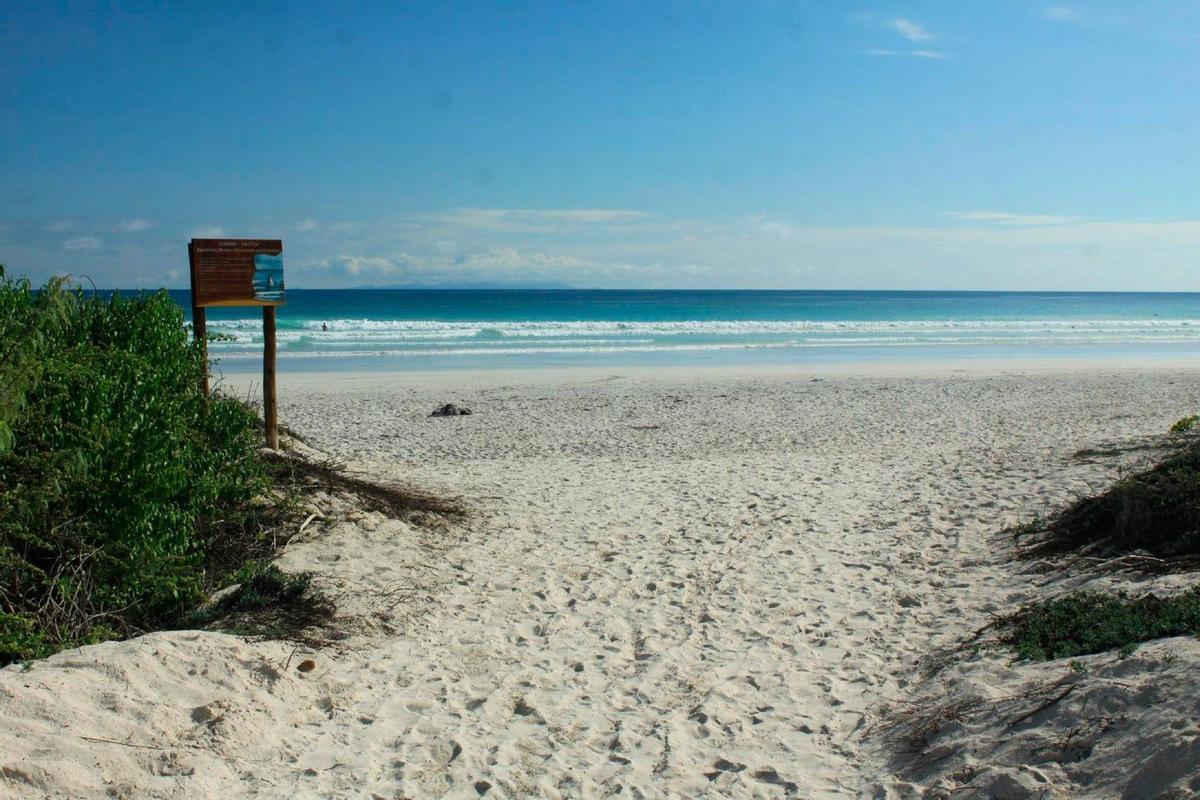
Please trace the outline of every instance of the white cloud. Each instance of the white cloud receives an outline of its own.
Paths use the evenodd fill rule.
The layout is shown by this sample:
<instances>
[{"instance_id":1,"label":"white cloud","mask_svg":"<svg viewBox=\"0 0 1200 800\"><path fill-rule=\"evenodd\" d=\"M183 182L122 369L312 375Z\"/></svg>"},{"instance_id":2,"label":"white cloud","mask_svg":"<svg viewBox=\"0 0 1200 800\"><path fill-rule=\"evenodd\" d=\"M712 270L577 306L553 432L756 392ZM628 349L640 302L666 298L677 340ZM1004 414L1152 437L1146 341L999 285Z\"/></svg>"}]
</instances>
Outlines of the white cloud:
<instances>
[{"instance_id":1,"label":"white cloud","mask_svg":"<svg viewBox=\"0 0 1200 800\"><path fill-rule=\"evenodd\" d=\"M189 235L193 238L221 238L227 236L226 229L220 226L210 226L196 229Z\"/></svg>"},{"instance_id":2,"label":"white cloud","mask_svg":"<svg viewBox=\"0 0 1200 800\"><path fill-rule=\"evenodd\" d=\"M943 225L814 226L778 217L756 216L719 220L617 215L617 222L582 224L557 214L536 215L528 210L476 209L413 215L362 227L326 242L342 254L292 262L296 286L329 287L394 283L551 282L583 287L632 288L775 288L1200 290L1200 275L1194 272L1194 253L1200 249L1200 221L1180 223L1090 222L1079 216L976 210L946 211ZM518 221L538 216L537 225Z\"/></svg>"},{"instance_id":3,"label":"white cloud","mask_svg":"<svg viewBox=\"0 0 1200 800\"><path fill-rule=\"evenodd\" d=\"M301 271L335 276L356 277L391 277L402 274L406 271L407 259L403 256L393 258L342 255L323 260L301 269Z\"/></svg>"},{"instance_id":4,"label":"white cloud","mask_svg":"<svg viewBox=\"0 0 1200 800\"><path fill-rule=\"evenodd\" d=\"M316 230L319 226L313 219L306 219L294 226L296 230L302 232L310 232Z\"/></svg>"},{"instance_id":5,"label":"white cloud","mask_svg":"<svg viewBox=\"0 0 1200 800\"><path fill-rule=\"evenodd\" d=\"M930 41L934 38L922 25L903 18L895 18L886 24L906 39L913 42L921 42Z\"/></svg>"},{"instance_id":6,"label":"white cloud","mask_svg":"<svg viewBox=\"0 0 1200 800\"><path fill-rule=\"evenodd\" d=\"M555 271L576 269L591 265L587 261L568 254L555 254L540 252L522 252L513 247L500 247L458 256L453 261L454 267L464 267L472 269L481 268L489 270L499 269L513 271L531 268L544 271L548 269Z\"/></svg>"},{"instance_id":7,"label":"white cloud","mask_svg":"<svg viewBox=\"0 0 1200 800\"><path fill-rule=\"evenodd\" d=\"M875 49L867 51L868 55L880 57L911 57L927 59L943 59L948 57L945 53L926 49L904 50Z\"/></svg>"},{"instance_id":8,"label":"white cloud","mask_svg":"<svg viewBox=\"0 0 1200 800\"><path fill-rule=\"evenodd\" d=\"M1194 254L1200 247L1200 221L1169 223L1086 222L1077 217L966 210L949 215L969 225L902 226L898 225L814 226L786 220L757 217L721 221L659 220L630 236L625 229L612 229L583 243L572 233L560 236L465 231L451 253L444 240L413 238L390 255L377 253L359 237L349 238L343 255L295 266L297 285L335 287L377 283L559 282L582 287L635 288L993 289L1200 290L1200 276L1194 271Z\"/></svg>"},{"instance_id":9,"label":"white cloud","mask_svg":"<svg viewBox=\"0 0 1200 800\"><path fill-rule=\"evenodd\" d=\"M1045 18L1052 21L1069 22L1075 22L1081 20L1081 15L1076 9L1065 6L1054 6L1046 9L1044 13Z\"/></svg>"},{"instance_id":10,"label":"white cloud","mask_svg":"<svg viewBox=\"0 0 1200 800\"><path fill-rule=\"evenodd\" d=\"M156 226L156 221L143 218L135 218L118 224L118 230L128 233L136 233L150 230Z\"/></svg>"},{"instance_id":11,"label":"white cloud","mask_svg":"<svg viewBox=\"0 0 1200 800\"><path fill-rule=\"evenodd\" d=\"M644 219L650 216L646 212L625 209L516 209L457 208L426 217L427 221L457 226L528 231L558 229L566 225L585 226L627 223Z\"/></svg>"},{"instance_id":12,"label":"white cloud","mask_svg":"<svg viewBox=\"0 0 1200 800\"><path fill-rule=\"evenodd\" d=\"M352 278L360 282L384 280L391 282L461 282L500 281L527 282L533 280L569 280L581 270L596 266L572 255L520 250L514 247L495 247L448 255L443 249L422 257L403 252L388 256L369 256L341 255L298 267L299 272L318 280L336 277Z\"/></svg>"},{"instance_id":13,"label":"white cloud","mask_svg":"<svg viewBox=\"0 0 1200 800\"><path fill-rule=\"evenodd\" d=\"M948 211L926 225L820 226L798 219L766 215L719 218L688 218L609 209L461 209L407 214L385 220L319 224L320 235L295 237L287 252L289 283L296 288L335 288L369 284L446 283L559 283L581 287L638 288L1056 289L1200 291L1194 255L1200 251L1200 220L1173 222L1092 221L1082 216L968 208ZM182 285L187 272L179 267L180 241L160 223L153 232L120 240L119 256L104 233L81 229L58 237L45 233L47 220L32 223L33 236L10 248L9 263L42 278L64 268L64 248L86 258L86 271L101 285L127 285L138 275L148 276L145 285ZM195 235L225 237L224 228L210 228Z\"/></svg>"},{"instance_id":14,"label":"white cloud","mask_svg":"<svg viewBox=\"0 0 1200 800\"><path fill-rule=\"evenodd\" d=\"M84 236L64 241L62 245L63 249L70 251L76 251L95 250L101 248L103 243L99 238L91 236Z\"/></svg>"},{"instance_id":15,"label":"white cloud","mask_svg":"<svg viewBox=\"0 0 1200 800\"><path fill-rule=\"evenodd\" d=\"M588 223L600 223L638 219L648 216L645 212L635 210L615 209L469 209L457 209L464 213L472 213L493 217L547 221Z\"/></svg>"},{"instance_id":16,"label":"white cloud","mask_svg":"<svg viewBox=\"0 0 1200 800\"><path fill-rule=\"evenodd\" d=\"M997 211L949 211L944 213L948 217L967 222L977 222L1001 225L1022 226L1054 225L1083 222L1085 218L1074 216L1046 215L1025 214Z\"/></svg>"}]
</instances>

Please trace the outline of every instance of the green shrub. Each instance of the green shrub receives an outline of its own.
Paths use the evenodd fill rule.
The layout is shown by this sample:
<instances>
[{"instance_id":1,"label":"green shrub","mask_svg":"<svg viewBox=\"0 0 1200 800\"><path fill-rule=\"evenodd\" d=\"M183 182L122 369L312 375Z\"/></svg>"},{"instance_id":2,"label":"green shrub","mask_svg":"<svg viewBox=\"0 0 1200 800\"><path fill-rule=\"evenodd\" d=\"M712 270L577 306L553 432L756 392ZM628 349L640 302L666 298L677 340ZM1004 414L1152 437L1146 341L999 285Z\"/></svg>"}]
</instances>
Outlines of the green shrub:
<instances>
[{"instance_id":1,"label":"green shrub","mask_svg":"<svg viewBox=\"0 0 1200 800\"><path fill-rule=\"evenodd\" d=\"M1170 428L1170 433L1186 433L1192 431L1200 421L1200 415L1190 415L1176 421Z\"/></svg>"},{"instance_id":2,"label":"green shrub","mask_svg":"<svg viewBox=\"0 0 1200 800\"><path fill-rule=\"evenodd\" d=\"M1122 594L1113 595L1091 592L1078 593L1023 609L1000 623L1001 639L1016 650L1020 658L1040 661L1067 658L1109 651L1119 651L1127 655L1141 642L1172 636L1200 634L1200 586L1182 594L1164 598L1151 594L1131 599Z\"/></svg>"},{"instance_id":3,"label":"green shrub","mask_svg":"<svg viewBox=\"0 0 1200 800\"><path fill-rule=\"evenodd\" d=\"M229 577L230 586L236 585L235 589L218 600L187 615L180 622L181 627L203 627L232 615L273 607L286 608L318 603L320 599L308 595L312 580L312 573L285 573L273 564L264 565L250 561L241 569Z\"/></svg>"},{"instance_id":4,"label":"green shrub","mask_svg":"<svg viewBox=\"0 0 1200 800\"><path fill-rule=\"evenodd\" d=\"M256 416L236 399L203 395L199 383L206 367L199 349L189 341L180 308L163 292L131 298L87 296L56 281L35 292L27 281L8 278L0 266L0 663L156 626L197 604L209 582L205 560L230 520L268 485L265 466L257 451Z\"/></svg>"},{"instance_id":5,"label":"green shrub","mask_svg":"<svg viewBox=\"0 0 1200 800\"><path fill-rule=\"evenodd\" d=\"M53 652L54 648L45 633L39 629L35 618L31 615L0 613L0 663L6 663L10 660L21 658L38 658Z\"/></svg>"}]
</instances>

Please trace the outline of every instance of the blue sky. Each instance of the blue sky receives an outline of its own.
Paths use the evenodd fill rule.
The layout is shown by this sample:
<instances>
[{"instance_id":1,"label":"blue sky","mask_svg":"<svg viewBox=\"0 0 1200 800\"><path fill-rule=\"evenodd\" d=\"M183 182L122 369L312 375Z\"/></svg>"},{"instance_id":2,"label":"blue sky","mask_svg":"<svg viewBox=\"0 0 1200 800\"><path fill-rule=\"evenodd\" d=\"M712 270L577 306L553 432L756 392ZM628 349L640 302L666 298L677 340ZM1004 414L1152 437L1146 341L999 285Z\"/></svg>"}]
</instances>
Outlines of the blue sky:
<instances>
[{"instance_id":1,"label":"blue sky","mask_svg":"<svg viewBox=\"0 0 1200 800\"><path fill-rule=\"evenodd\" d=\"M580 286L655 287L1200 290L1200 3L908 2L744 2L310 4L218 3L5 4L0 11L0 261L37 279L68 271L107 286L186 286L186 239L198 235L282 237L290 287L445 281L558 281Z\"/></svg>"}]
</instances>

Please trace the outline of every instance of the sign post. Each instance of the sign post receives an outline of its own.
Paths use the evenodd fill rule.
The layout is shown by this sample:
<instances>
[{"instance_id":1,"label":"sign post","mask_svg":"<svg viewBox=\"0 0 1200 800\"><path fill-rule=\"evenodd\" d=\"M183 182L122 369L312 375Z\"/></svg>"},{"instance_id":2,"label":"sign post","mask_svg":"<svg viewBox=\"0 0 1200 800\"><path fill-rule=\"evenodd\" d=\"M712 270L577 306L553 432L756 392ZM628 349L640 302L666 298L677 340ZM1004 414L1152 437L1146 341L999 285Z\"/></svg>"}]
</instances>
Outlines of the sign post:
<instances>
[{"instance_id":1,"label":"sign post","mask_svg":"<svg viewBox=\"0 0 1200 800\"><path fill-rule=\"evenodd\" d=\"M264 409L264 421L266 445L274 450L278 450L276 381L276 308L272 305L263 307L264 342L263 377Z\"/></svg>"},{"instance_id":2,"label":"sign post","mask_svg":"<svg viewBox=\"0 0 1200 800\"><path fill-rule=\"evenodd\" d=\"M284 304L282 240L242 239L193 239L189 245L194 335L204 354L205 370L202 385L204 393L208 394L206 334L206 308L221 306L263 306L264 341L263 379L265 439L268 447L278 450L276 390L276 307Z\"/></svg>"},{"instance_id":3,"label":"sign post","mask_svg":"<svg viewBox=\"0 0 1200 800\"><path fill-rule=\"evenodd\" d=\"M197 293L195 263L192 243L189 243L188 249L191 278L192 315L194 338L200 348L205 366L201 379L201 388L206 399L209 394L209 379L207 365L207 345L206 312L205 308L197 304Z\"/></svg>"}]
</instances>

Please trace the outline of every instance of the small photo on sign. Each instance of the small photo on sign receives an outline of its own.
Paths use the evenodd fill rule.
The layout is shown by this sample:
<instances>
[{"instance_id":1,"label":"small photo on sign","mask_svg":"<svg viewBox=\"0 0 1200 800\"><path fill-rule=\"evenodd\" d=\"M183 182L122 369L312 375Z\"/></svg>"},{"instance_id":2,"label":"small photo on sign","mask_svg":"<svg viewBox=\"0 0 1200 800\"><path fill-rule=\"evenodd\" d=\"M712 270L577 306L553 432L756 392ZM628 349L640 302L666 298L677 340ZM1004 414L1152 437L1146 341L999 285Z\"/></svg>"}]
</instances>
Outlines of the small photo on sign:
<instances>
[{"instance_id":1,"label":"small photo on sign","mask_svg":"<svg viewBox=\"0 0 1200 800\"><path fill-rule=\"evenodd\" d=\"M253 285L255 299L266 302L282 302L284 295L283 262L282 255L259 254L254 255L254 266Z\"/></svg>"}]
</instances>

